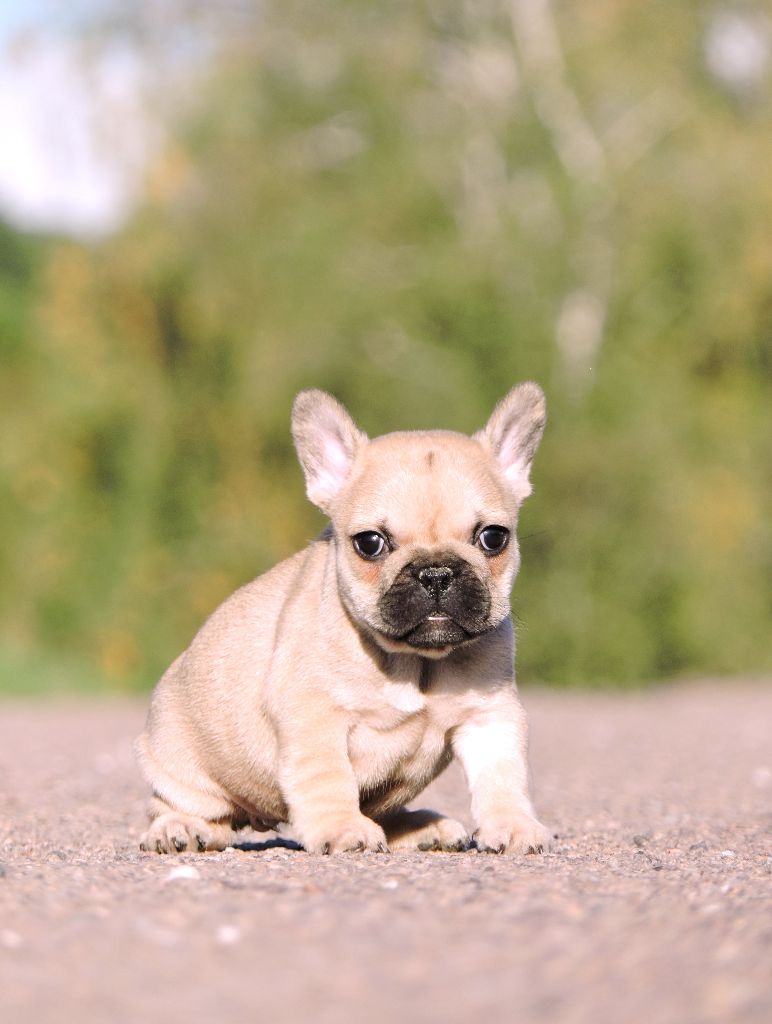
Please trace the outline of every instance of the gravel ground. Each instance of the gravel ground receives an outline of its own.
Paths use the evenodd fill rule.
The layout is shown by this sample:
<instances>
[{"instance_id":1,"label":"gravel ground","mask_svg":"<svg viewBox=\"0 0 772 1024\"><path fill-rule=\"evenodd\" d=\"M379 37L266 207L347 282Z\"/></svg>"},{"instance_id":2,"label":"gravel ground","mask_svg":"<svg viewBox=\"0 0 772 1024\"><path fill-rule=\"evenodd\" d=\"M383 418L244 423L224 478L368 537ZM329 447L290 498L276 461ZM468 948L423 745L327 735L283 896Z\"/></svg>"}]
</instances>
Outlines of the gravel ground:
<instances>
[{"instance_id":1,"label":"gravel ground","mask_svg":"<svg viewBox=\"0 0 772 1024\"><path fill-rule=\"evenodd\" d=\"M531 719L535 795L541 818L558 833L553 854L518 859L469 853L314 857L253 834L236 850L171 859L138 852L145 793L132 761L131 741L141 728L145 703L48 702L0 704L0 1021L64 1022L313 1020L322 1021L454 1021L483 1014L493 1021L606 1022L770 1022L772 1018L772 682L694 685L630 695L524 692ZM419 803L469 818L462 778L453 765Z\"/></svg>"}]
</instances>

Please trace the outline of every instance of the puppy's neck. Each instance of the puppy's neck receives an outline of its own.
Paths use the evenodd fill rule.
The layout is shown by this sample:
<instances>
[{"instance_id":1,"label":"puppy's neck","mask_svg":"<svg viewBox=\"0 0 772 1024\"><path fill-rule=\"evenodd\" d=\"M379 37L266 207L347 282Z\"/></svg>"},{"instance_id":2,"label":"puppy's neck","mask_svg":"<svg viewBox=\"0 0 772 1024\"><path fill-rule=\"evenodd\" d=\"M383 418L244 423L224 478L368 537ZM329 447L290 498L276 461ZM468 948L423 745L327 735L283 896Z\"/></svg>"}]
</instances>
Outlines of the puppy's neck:
<instances>
[{"instance_id":1,"label":"puppy's neck","mask_svg":"<svg viewBox=\"0 0 772 1024\"><path fill-rule=\"evenodd\" d=\"M432 661L427 658L420 658L419 684L419 688L422 693L426 693L430 687L435 666Z\"/></svg>"},{"instance_id":2,"label":"puppy's neck","mask_svg":"<svg viewBox=\"0 0 772 1024\"><path fill-rule=\"evenodd\" d=\"M365 627L355 620L336 592L336 597L341 614L345 616L358 640L360 649L377 670L378 677L393 683L414 683L423 694L427 692L436 673L436 668L431 659L412 653L391 653L383 649Z\"/></svg>"}]
</instances>

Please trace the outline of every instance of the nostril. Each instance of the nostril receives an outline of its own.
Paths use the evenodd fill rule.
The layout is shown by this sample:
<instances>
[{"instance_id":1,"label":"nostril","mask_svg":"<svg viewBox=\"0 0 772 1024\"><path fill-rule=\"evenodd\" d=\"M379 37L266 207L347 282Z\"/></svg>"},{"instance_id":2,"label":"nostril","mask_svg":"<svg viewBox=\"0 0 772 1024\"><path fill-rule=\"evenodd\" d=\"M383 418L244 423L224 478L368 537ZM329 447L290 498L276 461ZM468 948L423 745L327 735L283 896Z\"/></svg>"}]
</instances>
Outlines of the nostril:
<instances>
[{"instance_id":1,"label":"nostril","mask_svg":"<svg viewBox=\"0 0 772 1024\"><path fill-rule=\"evenodd\" d=\"M422 568L418 573L417 576L418 581L425 589L431 593L436 594L446 591L449 587L455 575L452 569L446 566L430 566Z\"/></svg>"}]
</instances>

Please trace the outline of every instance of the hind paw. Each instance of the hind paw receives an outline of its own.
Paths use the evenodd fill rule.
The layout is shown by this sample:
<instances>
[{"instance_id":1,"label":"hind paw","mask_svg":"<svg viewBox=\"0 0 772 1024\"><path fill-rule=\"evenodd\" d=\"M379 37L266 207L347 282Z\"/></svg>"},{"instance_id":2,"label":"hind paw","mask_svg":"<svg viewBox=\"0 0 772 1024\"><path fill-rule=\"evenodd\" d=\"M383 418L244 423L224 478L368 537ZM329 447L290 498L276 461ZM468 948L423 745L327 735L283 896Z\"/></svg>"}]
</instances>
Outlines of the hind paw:
<instances>
[{"instance_id":1,"label":"hind paw","mask_svg":"<svg viewBox=\"0 0 772 1024\"><path fill-rule=\"evenodd\" d=\"M234 841L235 835L229 823L209 822L202 819L172 811L161 815L154 820L147 831L140 839L140 850L162 854L169 853L173 854L185 852L203 852L207 850L222 850Z\"/></svg>"}]
</instances>

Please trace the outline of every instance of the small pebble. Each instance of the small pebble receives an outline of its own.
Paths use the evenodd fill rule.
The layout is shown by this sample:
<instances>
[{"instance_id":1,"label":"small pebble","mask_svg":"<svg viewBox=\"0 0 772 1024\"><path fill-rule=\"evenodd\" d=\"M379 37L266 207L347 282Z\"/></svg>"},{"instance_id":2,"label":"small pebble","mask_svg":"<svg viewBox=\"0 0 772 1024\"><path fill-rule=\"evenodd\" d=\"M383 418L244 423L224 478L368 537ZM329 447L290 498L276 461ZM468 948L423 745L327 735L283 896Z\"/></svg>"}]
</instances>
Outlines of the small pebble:
<instances>
[{"instance_id":1,"label":"small pebble","mask_svg":"<svg viewBox=\"0 0 772 1024\"><path fill-rule=\"evenodd\" d=\"M399 884L396 880L392 879L388 879L382 883L381 888L386 889L392 890L397 888Z\"/></svg>"},{"instance_id":2,"label":"small pebble","mask_svg":"<svg viewBox=\"0 0 772 1024\"><path fill-rule=\"evenodd\" d=\"M200 873L193 865L178 865L171 869L166 878L167 882L179 880L196 880L200 878Z\"/></svg>"},{"instance_id":3,"label":"small pebble","mask_svg":"<svg viewBox=\"0 0 772 1024\"><path fill-rule=\"evenodd\" d=\"M735 852L731 850L727 849L720 852L720 856L725 859L730 859L735 857Z\"/></svg>"},{"instance_id":4,"label":"small pebble","mask_svg":"<svg viewBox=\"0 0 772 1024\"><path fill-rule=\"evenodd\" d=\"M641 834L637 834L632 836L632 841L634 845L640 848L646 844L647 840L647 836Z\"/></svg>"},{"instance_id":5,"label":"small pebble","mask_svg":"<svg viewBox=\"0 0 772 1024\"><path fill-rule=\"evenodd\" d=\"M241 932L239 928L233 925L220 925L215 932L215 939L218 944L226 946L233 945L239 941L241 937Z\"/></svg>"},{"instance_id":6,"label":"small pebble","mask_svg":"<svg viewBox=\"0 0 772 1024\"><path fill-rule=\"evenodd\" d=\"M0 945L8 949L18 949L22 944L22 937L15 931L8 929L0 930Z\"/></svg>"},{"instance_id":7,"label":"small pebble","mask_svg":"<svg viewBox=\"0 0 772 1024\"><path fill-rule=\"evenodd\" d=\"M691 844L689 848L690 851L707 850L709 845L703 840L692 844Z\"/></svg>"}]
</instances>

